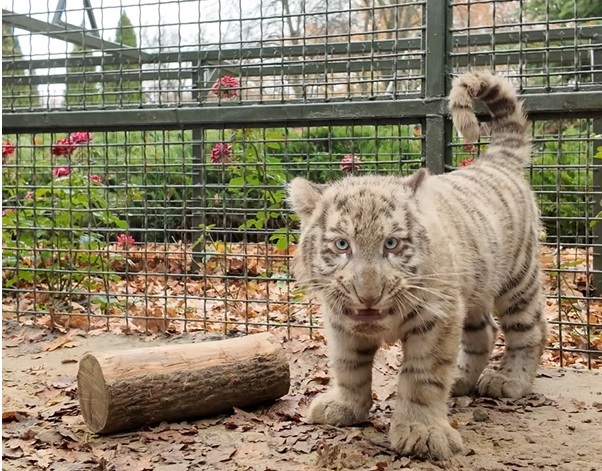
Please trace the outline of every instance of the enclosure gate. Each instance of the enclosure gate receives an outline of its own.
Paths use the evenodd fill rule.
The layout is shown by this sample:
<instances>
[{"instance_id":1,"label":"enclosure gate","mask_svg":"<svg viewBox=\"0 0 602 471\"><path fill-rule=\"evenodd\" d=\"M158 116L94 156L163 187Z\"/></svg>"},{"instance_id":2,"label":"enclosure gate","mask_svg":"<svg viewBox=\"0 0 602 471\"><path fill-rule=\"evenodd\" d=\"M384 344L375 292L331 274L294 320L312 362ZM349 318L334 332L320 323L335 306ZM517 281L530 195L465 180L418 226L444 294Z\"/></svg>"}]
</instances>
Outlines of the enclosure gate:
<instances>
[{"instance_id":1,"label":"enclosure gate","mask_svg":"<svg viewBox=\"0 0 602 471\"><path fill-rule=\"evenodd\" d=\"M423 165L435 173L450 171L473 156L455 138L447 112L446 98L452 77L469 68L485 68L515 77L534 125L535 163L529 173L544 209L553 307L558 338L550 347L561 363L573 352L589 367L599 362L602 330L597 312L602 286L601 224L596 224L602 177L594 152L602 143L602 19L599 12L581 12L576 1L567 17L554 19L547 1L445 1L329 2L258 2L248 11L216 3L215 11L203 11L198 1L164 1L121 4L114 42L106 39L108 26L98 29L95 14L108 23L111 14L85 1L79 10L65 11L66 2L59 0L56 12L35 11L35 2L14 1L10 10L3 10L3 135L17 150L2 146L5 174L3 189L4 310L15 315L33 314L61 322L81 317L88 328L99 318L106 327L116 318L145 329L198 328L209 331L216 323L226 332L236 325L245 332L277 327L312 329L320 324L312 303L301 302L286 273L295 228L281 196L285 182L297 173L327 180L349 171L410 172ZM198 27L197 40L161 45L167 31L142 22L146 9L154 6L161 15L169 15L164 6L178 12L172 25L180 30ZM106 203L75 203L78 188L93 198L97 189L98 184ZM89 19L90 29L61 21L63 15L73 11ZM157 44L143 47L140 42L147 28L158 28ZM84 141L73 144L57 134L82 132ZM56 159L70 158L69 175L61 175ZM48 38L48 50L39 52L33 46L39 36ZM201 38L202 31L218 28L218 41ZM70 190L70 204L61 206L57 191ZM262 293L258 296L235 293L243 284ZM125 21L126 12L138 12L136 27ZM20 37L31 45L29 55L16 45ZM142 288L129 286L135 276L142 276ZM294 317L298 309L310 309L308 318ZM75 222L81 212L88 215L83 228ZM567 247L573 251L573 263L565 259ZM573 278L568 289L563 286L565 274ZM64 50L50 53L59 40ZM158 277L166 283L161 289L154 285ZM281 290L275 301L269 297L274 290ZM61 227L61 211L69 216ZM37 157L44 149L51 159ZM206 317L214 309L221 317ZM53 172L51 180L38 174ZM388 137L393 144L382 150ZM76 45L68 55L67 44Z\"/></svg>"}]
</instances>

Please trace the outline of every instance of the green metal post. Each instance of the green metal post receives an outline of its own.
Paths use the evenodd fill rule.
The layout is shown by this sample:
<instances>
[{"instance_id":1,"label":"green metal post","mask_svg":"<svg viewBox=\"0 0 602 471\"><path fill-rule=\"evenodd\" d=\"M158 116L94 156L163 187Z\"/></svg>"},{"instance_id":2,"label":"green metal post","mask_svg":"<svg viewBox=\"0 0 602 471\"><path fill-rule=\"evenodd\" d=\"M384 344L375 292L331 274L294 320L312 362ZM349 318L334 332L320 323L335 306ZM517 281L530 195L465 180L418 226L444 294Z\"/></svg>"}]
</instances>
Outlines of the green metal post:
<instances>
[{"instance_id":1,"label":"green metal post","mask_svg":"<svg viewBox=\"0 0 602 471\"><path fill-rule=\"evenodd\" d=\"M192 204L193 204L191 221L192 225L192 250L193 260L198 268L202 262L201 254L204 250L204 244L198 244L195 242L205 235L204 229L198 229L206 226L206 206L207 208L205 187L206 181L206 173L204 147L205 139L205 129L201 127L196 127L192 129L193 181L193 193ZM201 106L204 99L203 92L206 88L204 73L204 69L198 63L192 65L196 72L193 85L193 98Z\"/></svg>"},{"instance_id":2,"label":"green metal post","mask_svg":"<svg viewBox=\"0 0 602 471\"><path fill-rule=\"evenodd\" d=\"M593 227L593 267L596 272L602 272L602 224L600 222ZM593 188L595 195L602 190L602 168L598 159L594 159ZM592 54L593 60L591 65L593 70L599 70L602 65L602 50L595 48ZM593 283L595 290L596 296L602 295L602 273L595 273L593 277ZM596 117L593 121L593 132L598 136L602 136L602 118ZM597 150L602 147L602 138L594 139L593 146L593 151L595 155ZM602 72L593 72L593 80L596 84L602 82ZM598 203L595 207L594 213L597 214L597 210L601 209Z\"/></svg>"},{"instance_id":3,"label":"green metal post","mask_svg":"<svg viewBox=\"0 0 602 471\"><path fill-rule=\"evenodd\" d=\"M448 64L450 48L452 44L451 37L451 9L447 0L425 2L426 25L425 38L425 76L423 94L426 103L435 99L443 104L449 88L449 75ZM427 114L423 126L426 130L425 155L426 167L434 174L444 173L446 163L450 162L450 148L448 144L451 139L451 124L447 118L446 110L441 109L435 114Z\"/></svg>"}]
</instances>

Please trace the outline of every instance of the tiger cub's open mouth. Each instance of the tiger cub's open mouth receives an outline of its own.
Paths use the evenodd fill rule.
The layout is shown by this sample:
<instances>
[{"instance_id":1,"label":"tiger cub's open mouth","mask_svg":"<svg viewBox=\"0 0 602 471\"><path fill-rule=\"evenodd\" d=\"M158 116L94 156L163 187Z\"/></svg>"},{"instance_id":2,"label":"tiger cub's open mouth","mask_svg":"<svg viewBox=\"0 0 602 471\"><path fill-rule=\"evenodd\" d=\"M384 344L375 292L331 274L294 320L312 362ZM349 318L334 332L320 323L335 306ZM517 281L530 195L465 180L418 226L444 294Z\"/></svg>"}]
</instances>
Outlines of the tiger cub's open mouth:
<instances>
[{"instance_id":1,"label":"tiger cub's open mouth","mask_svg":"<svg viewBox=\"0 0 602 471\"><path fill-rule=\"evenodd\" d=\"M359 310L349 310L347 313L350 318L356 321L361 322L373 322L378 321L383 319L389 315L390 311L389 309L384 309L380 310L374 309L361 309Z\"/></svg>"}]
</instances>

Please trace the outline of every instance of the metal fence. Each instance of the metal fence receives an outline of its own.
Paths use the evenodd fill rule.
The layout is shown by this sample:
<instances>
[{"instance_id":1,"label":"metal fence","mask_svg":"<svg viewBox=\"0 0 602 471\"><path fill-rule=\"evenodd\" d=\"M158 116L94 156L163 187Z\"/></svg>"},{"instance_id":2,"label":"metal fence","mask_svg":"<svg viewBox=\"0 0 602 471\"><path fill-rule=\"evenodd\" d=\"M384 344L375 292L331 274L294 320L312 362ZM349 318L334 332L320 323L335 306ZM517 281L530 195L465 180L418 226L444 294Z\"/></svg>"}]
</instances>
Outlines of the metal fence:
<instances>
[{"instance_id":1,"label":"metal fence","mask_svg":"<svg viewBox=\"0 0 602 471\"><path fill-rule=\"evenodd\" d=\"M3 315L52 326L151 331L203 330L232 334L278 329L310 335L320 330L319 306L305 297L289 276L290 255L294 254L297 223L285 206L284 184L297 174L319 181L334 180L349 172L410 173L423 165L440 174L476 159L483 144L466 149L455 136L445 109L451 77L475 66L511 76L522 92L533 123L534 161L527 173L539 198L545 229L542 262L546 270L547 314L553 327L546 361L595 368L602 366L602 224L597 225L602 181L596 150L602 143L602 9L597 3L565 0L465 1L370 0L282 0L226 1L57 0L56 5L32 0L12 0L3 12Z\"/></svg>"}]
</instances>

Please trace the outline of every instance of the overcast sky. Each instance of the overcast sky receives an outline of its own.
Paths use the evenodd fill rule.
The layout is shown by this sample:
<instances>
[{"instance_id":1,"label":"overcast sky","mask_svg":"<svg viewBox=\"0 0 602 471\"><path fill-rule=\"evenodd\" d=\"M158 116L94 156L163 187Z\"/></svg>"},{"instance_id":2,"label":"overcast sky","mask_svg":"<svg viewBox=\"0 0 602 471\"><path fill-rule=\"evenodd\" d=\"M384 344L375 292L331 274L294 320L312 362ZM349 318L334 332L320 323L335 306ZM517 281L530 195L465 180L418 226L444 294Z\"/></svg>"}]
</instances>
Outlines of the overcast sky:
<instances>
[{"instance_id":1,"label":"overcast sky","mask_svg":"<svg viewBox=\"0 0 602 471\"><path fill-rule=\"evenodd\" d=\"M240 30L245 24L239 20L249 15L259 0L90 0L101 38L111 41L115 39L116 28L122 11L126 13L135 27L139 46L156 48L195 48L202 44L215 47L220 43L220 38L229 37L230 40L240 41ZM73 50L74 44L19 29L14 30L24 56L29 56L33 59L59 58L64 57ZM59 0L4 0L3 8L46 22L52 21ZM86 28L91 27L83 8L83 0L67 0L65 13L61 18L64 22L79 26L85 21ZM39 87L42 96L62 96L65 85L54 84ZM45 75L50 72L46 69L39 69L33 72L37 75ZM50 70L51 73L65 73L64 68Z\"/></svg>"}]
</instances>

